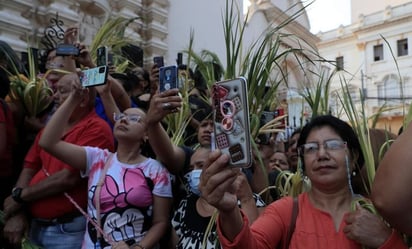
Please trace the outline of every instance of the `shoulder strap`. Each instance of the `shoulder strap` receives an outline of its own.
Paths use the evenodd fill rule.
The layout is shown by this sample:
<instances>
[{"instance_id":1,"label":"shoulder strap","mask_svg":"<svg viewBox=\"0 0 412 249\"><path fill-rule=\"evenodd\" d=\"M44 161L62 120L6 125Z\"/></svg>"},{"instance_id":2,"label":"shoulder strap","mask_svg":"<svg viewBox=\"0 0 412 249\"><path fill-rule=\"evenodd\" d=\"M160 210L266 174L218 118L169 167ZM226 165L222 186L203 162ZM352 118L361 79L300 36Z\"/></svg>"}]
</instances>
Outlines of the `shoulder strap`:
<instances>
[{"instance_id":1,"label":"shoulder strap","mask_svg":"<svg viewBox=\"0 0 412 249\"><path fill-rule=\"evenodd\" d=\"M288 231L287 236L287 238L284 245L285 245L284 249L288 249L289 247L290 241L295 229L297 216L298 216L299 208L298 197L295 197L293 200L292 214L291 221Z\"/></svg>"}]
</instances>

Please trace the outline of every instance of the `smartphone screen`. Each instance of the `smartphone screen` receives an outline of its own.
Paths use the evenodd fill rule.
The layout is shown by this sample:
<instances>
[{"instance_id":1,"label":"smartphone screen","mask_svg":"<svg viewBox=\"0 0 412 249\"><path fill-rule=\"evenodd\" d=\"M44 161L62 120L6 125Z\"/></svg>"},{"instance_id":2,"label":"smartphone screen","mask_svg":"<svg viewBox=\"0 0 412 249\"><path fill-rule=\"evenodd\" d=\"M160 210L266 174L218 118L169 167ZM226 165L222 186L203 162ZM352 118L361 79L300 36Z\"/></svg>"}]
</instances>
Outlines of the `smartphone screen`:
<instances>
[{"instance_id":1,"label":"smartphone screen","mask_svg":"<svg viewBox=\"0 0 412 249\"><path fill-rule=\"evenodd\" d=\"M78 48L75 46L71 44L58 44L56 48L56 55L59 56L78 56L80 52Z\"/></svg>"},{"instance_id":2,"label":"smartphone screen","mask_svg":"<svg viewBox=\"0 0 412 249\"><path fill-rule=\"evenodd\" d=\"M212 94L214 113L213 119L214 121L214 145L224 153L230 155L230 165L234 167L247 167L251 166L252 160L249 118L249 111L247 93L247 83L245 78L241 77L235 79L218 82L213 85L212 90Z\"/></svg>"},{"instance_id":3,"label":"smartphone screen","mask_svg":"<svg viewBox=\"0 0 412 249\"><path fill-rule=\"evenodd\" d=\"M97 58L96 63L98 67L108 65L108 51L106 46L102 46L97 49Z\"/></svg>"},{"instance_id":4,"label":"smartphone screen","mask_svg":"<svg viewBox=\"0 0 412 249\"><path fill-rule=\"evenodd\" d=\"M108 73L108 67L106 66L101 66L99 67L83 70L80 78L82 86L85 87L91 87L105 84L107 79Z\"/></svg>"},{"instance_id":5,"label":"smartphone screen","mask_svg":"<svg viewBox=\"0 0 412 249\"><path fill-rule=\"evenodd\" d=\"M159 69L159 91L162 92L170 89L177 88L178 88L178 84L177 79L178 79L177 74L177 66L173 65L172 66L168 66L162 67Z\"/></svg>"},{"instance_id":6,"label":"smartphone screen","mask_svg":"<svg viewBox=\"0 0 412 249\"><path fill-rule=\"evenodd\" d=\"M158 68L160 68L164 66L164 60L163 56L155 56L153 59L154 64L156 64Z\"/></svg>"}]
</instances>

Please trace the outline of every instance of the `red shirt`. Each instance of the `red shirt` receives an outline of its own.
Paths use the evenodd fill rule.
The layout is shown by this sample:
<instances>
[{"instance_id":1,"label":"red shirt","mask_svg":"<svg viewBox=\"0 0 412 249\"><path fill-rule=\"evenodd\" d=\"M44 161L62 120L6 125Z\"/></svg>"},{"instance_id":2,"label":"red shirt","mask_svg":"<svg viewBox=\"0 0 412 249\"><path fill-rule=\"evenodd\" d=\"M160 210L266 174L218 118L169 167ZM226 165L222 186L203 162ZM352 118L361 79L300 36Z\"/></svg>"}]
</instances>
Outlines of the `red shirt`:
<instances>
[{"instance_id":1,"label":"red shirt","mask_svg":"<svg viewBox=\"0 0 412 249\"><path fill-rule=\"evenodd\" d=\"M4 152L0 154L0 177L11 177L13 172L12 156L15 139L15 135L14 124L12 113L8 107L6 102L0 99L0 125L6 129L6 137L1 139L5 139L6 143L6 148Z\"/></svg>"},{"instance_id":2,"label":"red shirt","mask_svg":"<svg viewBox=\"0 0 412 249\"><path fill-rule=\"evenodd\" d=\"M105 121L98 116L93 110L70 130L66 133L62 139L67 142L83 146L92 146L104 149L114 150L114 140L111 129ZM42 132L39 132L25 159L24 167L33 169L37 171L30 182L30 186L37 184L48 177L42 167L51 175L63 169L68 169L73 172L76 172L81 179L80 170L75 169L55 158L42 149L38 144ZM35 201L30 203L30 209L32 216L36 218L51 219L62 216L66 214L77 212L76 208L63 193ZM83 178L81 184L67 192L84 210L87 206L87 179Z\"/></svg>"},{"instance_id":3,"label":"red shirt","mask_svg":"<svg viewBox=\"0 0 412 249\"><path fill-rule=\"evenodd\" d=\"M298 196L299 202L299 212L297 217L295 230L290 241L289 249L362 249L361 245L352 240L347 238L343 231L346 224L344 218L340 225L339 231L336 231L334 223L330 214L314 207L309 200L307 193L304 193ZM291 197L286 197L274 202L267 207L262 215L249 227L247 217L243 216L244 223L241 231L232 242L225 238L221 232L218 219L218 231L221 244L223 249L258 249L273 249L281 240L285 241L290 223L292 214L292 203L293 201ZM394 231L387 241L378 249L407 249L407 247L403 242L402 238Z\"/></svg>"}]
</instances>

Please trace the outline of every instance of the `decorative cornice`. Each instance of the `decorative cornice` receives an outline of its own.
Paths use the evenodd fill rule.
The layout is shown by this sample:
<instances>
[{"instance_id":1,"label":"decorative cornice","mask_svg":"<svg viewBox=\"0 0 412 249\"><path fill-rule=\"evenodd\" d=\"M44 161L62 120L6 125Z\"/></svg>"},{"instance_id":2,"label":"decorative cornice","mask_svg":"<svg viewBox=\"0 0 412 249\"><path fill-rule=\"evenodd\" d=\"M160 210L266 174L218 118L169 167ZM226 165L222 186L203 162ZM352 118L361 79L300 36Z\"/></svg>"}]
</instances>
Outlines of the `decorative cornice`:
<instances>
[{"instance_id":1,"label":"decorative cornice","mask_svg":"<svg viewBox=\"0 0 412 249\"><path fill-rule=\"evenodd\" d=\"M261 11L264 15L266 19L269 23L273 23L273 25L277 25L286 21L291 17L269 1L264 1L262 2L258 2L256 6L257 7L257 11ZM298 37L302 38L309 44L313 46L321 40L317 36L313 34L296 20L294 20L289 23L283 28L289 33L294 34Z\"/></svg>"}]
</instances>

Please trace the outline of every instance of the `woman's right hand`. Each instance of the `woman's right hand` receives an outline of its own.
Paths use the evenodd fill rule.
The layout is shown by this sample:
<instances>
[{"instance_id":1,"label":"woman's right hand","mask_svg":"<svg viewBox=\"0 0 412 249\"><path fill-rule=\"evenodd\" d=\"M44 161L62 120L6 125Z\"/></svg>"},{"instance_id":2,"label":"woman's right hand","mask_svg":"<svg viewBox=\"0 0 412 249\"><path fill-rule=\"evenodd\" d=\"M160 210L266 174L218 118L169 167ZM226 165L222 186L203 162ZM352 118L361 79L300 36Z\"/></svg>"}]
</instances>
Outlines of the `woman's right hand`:
<instances>
[{"instance_id":1,"label":"woman's right hand","mask_svg":"<svg viewBox=\"0 0 412 249\"><path fill-rule=\"evenodd\" d=\"M178 89L171 89L160 93L158 92L152 96L149 108L146 115L146 119L148 123L148 125L152 125L158 123L168 114L176 112L182 105L182 98L178 94Z\"/></svg>"},{"instance_id":2,"label":"woman's right hand","mask_svg":"<svg viewBox=\"0 0 412 249\"><path fill-rule=\"evenodd\" d=\"M220 152L219 149L210 153L210 155L203 168L201 176L201 180L199 186L202 198L219 210L220 212L229 213L233 211L237 206L237 195L236 195L238 186L235 182L238 176L239 170L238 168L233 168L228 165L229 160L229 156Z\"/></svg>"}]
</instances>

